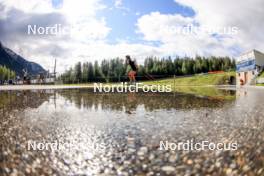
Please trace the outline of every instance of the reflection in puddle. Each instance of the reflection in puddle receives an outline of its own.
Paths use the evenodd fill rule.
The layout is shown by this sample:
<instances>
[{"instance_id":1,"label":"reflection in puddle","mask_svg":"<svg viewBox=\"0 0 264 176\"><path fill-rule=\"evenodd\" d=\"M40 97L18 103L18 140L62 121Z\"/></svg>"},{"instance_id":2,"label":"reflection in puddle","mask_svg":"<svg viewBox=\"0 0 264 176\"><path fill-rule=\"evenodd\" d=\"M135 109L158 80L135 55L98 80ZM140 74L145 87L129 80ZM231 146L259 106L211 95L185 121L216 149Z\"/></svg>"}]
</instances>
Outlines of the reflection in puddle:
<instances>
[{"instance_id":1,"label":"reflection in puddle","mask_svg":"<svg viewBox=\"0 0 264 176\"><path fill-rule=\"evenodd\" d=\"M264 96L263 92L257 91L248 91L246 96L239 96L235 99L228 100L217 98L209 98L180 94L149 94L138 93L122 94L95 94L85 89L78 89L74 90L16 91L7 91L1 92L0 99L1 129L1 151L0 158L1 172L7 175L11 173L44 174L48 175L54 173L65 175L94 175L102 174L109 175L125 175L165 173L167 168L174 174L184 175L190 173L210 174L214 173L218 175L225 174L230 167L237 173L257 173L263 166L262 162L264 154L262 153L263 143L263 109L261 101ZM198 141L207 140L213 142L238 142L239 146L238 151L162 151L158 150L159 142L167 140L174 142L186 141L192 139ZM64 150L52 151L38 151L26 150L28 141L45 142L58 142L65 145ZM235 96L235 91L223 91L225 96ZM251 158L258 155L263 157L256 157L255 161L250 164ZM246 165L249 169L241 169ZM219 162L216 166L215 160Z\"/></svg>"}]
</instances>

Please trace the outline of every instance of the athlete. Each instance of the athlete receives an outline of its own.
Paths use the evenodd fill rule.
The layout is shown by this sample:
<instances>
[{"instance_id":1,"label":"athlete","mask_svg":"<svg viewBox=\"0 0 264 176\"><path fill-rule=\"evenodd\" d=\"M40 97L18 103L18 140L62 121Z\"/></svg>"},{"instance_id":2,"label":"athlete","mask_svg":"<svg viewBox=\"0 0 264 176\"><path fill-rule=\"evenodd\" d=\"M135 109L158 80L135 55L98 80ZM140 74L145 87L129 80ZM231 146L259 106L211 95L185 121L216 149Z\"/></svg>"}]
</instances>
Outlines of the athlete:
<instances>
[{"instance_id":1,"label":"athlete","mask_svg":"<svg viewBox=\"0 0 264 176\"><path fill-rule=\"evenodd\" d=\"M135 77L137 73L138 67L135 60L133 61L132 61L130 56L128 54L126 57L126 64L130 66L131 70L128 72L128 76L131 83L134 82L136 82L136 78Z\"/></svg>"}]
</instances>

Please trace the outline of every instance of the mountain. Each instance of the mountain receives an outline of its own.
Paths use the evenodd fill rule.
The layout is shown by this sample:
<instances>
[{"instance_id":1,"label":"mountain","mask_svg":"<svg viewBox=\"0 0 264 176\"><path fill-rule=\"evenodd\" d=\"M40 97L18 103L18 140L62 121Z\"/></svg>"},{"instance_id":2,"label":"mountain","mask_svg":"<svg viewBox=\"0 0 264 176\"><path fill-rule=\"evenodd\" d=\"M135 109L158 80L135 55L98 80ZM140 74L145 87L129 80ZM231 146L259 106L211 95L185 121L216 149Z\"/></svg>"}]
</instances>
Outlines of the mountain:
<instances>
[{"instance_id":1,"label":"mountain","mask_svg":"<svg viewBox=\"0 0 264 176\"><path fill-rule=\"evenodd\" d=\"M16 72L16 74L22 76L23 74L23 69L27 70L27 72L31 75L36 75L40 73L46 72L46 70L40 65L36 63L28 61L21 56L12 51L12 50L5 47L0 43L0 65L5 66L10 69Z\"/></svg>"}]
</instances>

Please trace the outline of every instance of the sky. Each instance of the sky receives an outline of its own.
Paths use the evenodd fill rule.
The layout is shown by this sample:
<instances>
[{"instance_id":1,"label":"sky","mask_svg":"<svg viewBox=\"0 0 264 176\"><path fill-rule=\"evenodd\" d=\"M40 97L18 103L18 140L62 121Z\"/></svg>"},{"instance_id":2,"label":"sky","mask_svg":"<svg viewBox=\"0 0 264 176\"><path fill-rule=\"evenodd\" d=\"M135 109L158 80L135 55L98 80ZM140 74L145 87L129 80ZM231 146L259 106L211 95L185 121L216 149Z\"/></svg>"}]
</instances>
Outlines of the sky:
<instances>
[{"instance_id":1,"label":"sky","mask_svg":"<svg viewBox=\"0 0 264 176\"><path fill-rule=\"evenodd\" d=\"M244 52L254 49L264 52L264 37L263 33L264 21L264 1L262 0L182 0L26 0L0 0L0 40L3 44L28 60L36 62L40 64L46 69L52 69L55 57L57 59L58 69L60 73L72 66L79 61L83 62L113 58L118 57L123 58L128 54L137 59L137 63L142 63L145 57L152 56L162 57L173 56L193 56L197 55L204 56L226 56L235 57ZM44 34L36 33L28 33L28 25L45 28L48 27L60 26L60 29L67 29L66 32L48 33ZM196 29L195 32L190 32L190 29Z\"/></svg>"}]
</instances>

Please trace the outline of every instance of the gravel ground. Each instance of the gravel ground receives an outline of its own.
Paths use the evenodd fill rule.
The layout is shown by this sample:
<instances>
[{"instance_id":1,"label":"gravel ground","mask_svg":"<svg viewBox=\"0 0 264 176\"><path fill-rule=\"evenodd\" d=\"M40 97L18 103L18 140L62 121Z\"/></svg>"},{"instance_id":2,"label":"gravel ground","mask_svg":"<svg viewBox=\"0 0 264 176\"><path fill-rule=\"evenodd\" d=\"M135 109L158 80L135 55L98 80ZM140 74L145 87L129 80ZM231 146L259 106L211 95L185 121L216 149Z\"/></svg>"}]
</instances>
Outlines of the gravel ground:
<instances>
[{"instance_id":1,"label":"gravel ground","mask_svg":"<svg viewBox=\"0 0 264 176\"><path fill-rule=\"evenodd\" d=\"M250 90L242 89L236 92L232 91L223 92L227 94L233 94L237 99L227 101L219 99L199 97L189 95L175 94L96 94L90 93L84 89L74 90L49 90L1 91L0 100L0 175L123 175L207 175L264 175L264 112L263 104L264 94L263 90ZM197 142L208 141L215 144L220 143L231 144L236 142L238 146L236 150L164 150L160 150L160 141L175 143L190 141ZM54 144L55 148L39 149L35 150L31 147L35 144Z\"/></svg>"}]
</instances>

